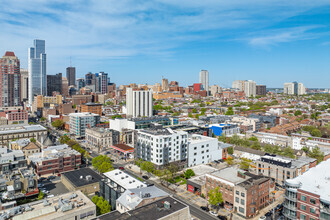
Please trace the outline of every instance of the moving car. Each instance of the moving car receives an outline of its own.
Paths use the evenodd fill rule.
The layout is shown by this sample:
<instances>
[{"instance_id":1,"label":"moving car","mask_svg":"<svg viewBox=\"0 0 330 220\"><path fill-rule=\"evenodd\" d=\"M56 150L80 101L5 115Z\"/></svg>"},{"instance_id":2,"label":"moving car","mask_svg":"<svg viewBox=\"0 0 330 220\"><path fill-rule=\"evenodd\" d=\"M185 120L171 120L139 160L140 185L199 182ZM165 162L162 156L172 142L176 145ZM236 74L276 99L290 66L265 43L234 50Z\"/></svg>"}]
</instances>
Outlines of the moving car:
<instances>
[{"instance_id":1,"label":"moving car","mask_svg":"<svg viewBox=\"0 0 330 220\"><path fill-rule=\"evenodd\" d=\"M124 167L119 167L120 170L124 170Z\"/></svg>"},{"instance_id":2,"label":"moving car","mask_svg":"<svg viewBox=\"0 0 330 220\"><path fill-rule=\"evenodd\" d=\"M210 214L214 216L215 216L219 215L214 211L209 211Z\"/></svg>"},{"instance_id":3,"label":"moving car","mask_svg":"<svg viewBox=\"0 0 330 220\"><path fill-rule=\"evenodd\" d=\"M148 176L144 175L143 174L142 178L148 180L150 178Z\"/></svg>"},{"instance_id":4,"label":"moving car","mask_svg":"<svg viewBox=\"0 0 330 220\"><path fill-rule=\"evenodd\" d=\"M209 210L209 208L205 206L203 206L199 207L203 210L208 212Z\"/></svg>"}]
</instances>

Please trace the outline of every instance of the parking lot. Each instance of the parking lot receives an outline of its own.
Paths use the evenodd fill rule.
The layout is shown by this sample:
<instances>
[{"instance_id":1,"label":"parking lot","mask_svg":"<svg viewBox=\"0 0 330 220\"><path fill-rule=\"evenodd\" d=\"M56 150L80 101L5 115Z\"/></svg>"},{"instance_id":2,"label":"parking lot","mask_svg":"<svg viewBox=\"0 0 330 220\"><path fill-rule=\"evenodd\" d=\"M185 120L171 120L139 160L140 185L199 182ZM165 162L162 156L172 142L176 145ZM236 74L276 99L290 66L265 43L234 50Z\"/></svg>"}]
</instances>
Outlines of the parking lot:
<instances>
[{"instance_id":1,"label":"parking lot","mask_svg":"<svg viewBox=\"0 0 330 220\"><path fill-rule=\"evenodd\" d=\"M50 192L45 194L48 196L49 195L53 195L55 196L69 192L69 191L64 185L64 184L57 180L58 181L49 181L47 180L42 182L43 186L38 188L40 188L43 189L47 191L49 191Z\"/></svg>"}]
</instances>

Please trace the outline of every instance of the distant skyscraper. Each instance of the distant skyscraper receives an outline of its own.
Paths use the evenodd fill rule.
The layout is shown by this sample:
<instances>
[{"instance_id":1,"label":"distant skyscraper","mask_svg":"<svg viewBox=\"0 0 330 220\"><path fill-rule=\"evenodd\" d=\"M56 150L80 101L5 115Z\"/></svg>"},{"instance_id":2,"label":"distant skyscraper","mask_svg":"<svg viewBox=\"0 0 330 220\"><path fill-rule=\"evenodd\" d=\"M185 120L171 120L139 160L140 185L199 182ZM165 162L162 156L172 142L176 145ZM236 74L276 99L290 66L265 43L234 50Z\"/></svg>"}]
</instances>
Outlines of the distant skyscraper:
<instances>
[{"instance_id":1,"label":"distant skyscraper","mask_svg":"<svg viewBox=\"0 0 330 220\"><path fill-rule=\"evenodd\" d=\"M9 52L7 51L4 56L0 59L0 107L4 107L19 106L21 103L21 87L20 83L21 79L20 70L20 60L15 56L14 52Z\"/></svg>"},{"instance_id":2,"label":"distant skyscraper","mask_svg":"<svg viewBox=\"0 0 330 220\"><path fill-rule=\"evenodd\" d=\"M291 83L284 83L284 94L293 95L301 95L306 94L305 88L303 84L301 83L293 82Z\"/></svg>"},{"instance_id":3,"label":"distant skyscraper","mask_svg":"<svg viewBox=\"0 0 330 220\"><path fill-rule=\"evenodd\" d=\"M165 91L169 91L169 86L168 79L164 78L162 78L162 90Z\"/></svg>"},{"instance_id":4,"label":"distant skyscraper","mask_svg":"<svg viewBox=\"0 0 330 220\"><path fill-rule=\"evenodd\" d=\"M209 72L206 70L201 70L199 74L199 83L202 83L203 87L204 90L209 91Z\"/></svg>"},{"instance_id":5,"label":"distant skyscraper","mask_svg":"<svg viewBox=\"0 0 330 220\"><path fill-rule=\"evenodd\" d=\"M153 114L153 94L152 90L147 90L149 91L143 90L134 90L131 88L126 88L126 104L127 116L135 118L136 117L151 117Z\"/></svg>"},{"instance_id":6,"label":"distant skyscraper","mask_svg":"<svg viewBox=\"0 0 330 220\"><path fill-rule=\"evenodd\" d=\"M53 92L59 92L61 95L62 91L62 73L59 73L55 75L47 75L47 96L53 96Z\"/></svg>"},{"instance_id":7,"label":"distant skyscraper","mask_svg":"<svg viewBox=\"0 0 330 220\"><path fill-rule=\"evenodd\" d=\"M42 95L46 96L47 95L46 74L46 60L45 45L45 41L43 40L34 40L34 47L29 48L28 55L28 61L29 83L29 104L32 104L35 95Z\"/></svg>"},{"instance_id":8,"label":"distant skyscraper","mask_svg":"<svg viewBox=\"0 0 330 220\"><path fill-rule=\"evenodd\" d=\"M86 86L95 85L95 74L94 74L90 72L88 72L85 76L85 84Z\"/></svg>"},{"instance_id":9,"label":"distant skyscraper","mask_svg":"<svg viewBox=\"0 0 330 220\"><path fill-rule=\"evenodd\" d=\"M81 88L85 87L85 79L84 78L80 78L76 80L76 84L77 90L78 92Z\"/></svg>"},{"instance_id":10,"label":"distant skyscraper","mask_svg":"<svg viewBox=\"0 0 330 220\"><path fill-rule=\"evenodd\" d=\"M66 77L68 81L68 86L73 86L71 85L75 86L76 78L76 68L74 67L67 67L66 70Z\"/></svg>"},{"instance_id":11,"label":"distant skyscraper","mask_svg":"<svg viewBox=\"0 0 330 220\"><path fill-rule=\"evenodd\" d=\"M28 94L29 92L28 87L29 89L28 84L28 70L26 69L20 69L21 77L21 101L23 102L28 100Z\"/></svg>"},{"instance_id":12,"label":"distant skyscraper","mask_svg":"<svg viewBox=\"0 0 330 220\"><path fill-rule=\"evenodd\" d=\"M232 88L240 91L244 91L245 80L235 80L234 82L233 80L232 87Z\"/></svg>"},{"instance_id":13,"label":"distant skyscraper","mask_svg":"<svg viewBox=\"0 0 330 220\"><path fill-rule=\"evenodd\" d=\"M68 80L67 81L66 77L62 77L62 95L66 97L69 95L69 91Z\"/></svg>"},{"instance_id":14,"label":"distant skyscraper","mask_svg":"<svg viewBox=\"0 0 330 220\"><path fill-rule=\"evenodd\" d=\"M97 73L95 77L95 91L99 93L104 94L108 93L108 74L103 72L99 72L101 73Z\"/></svg>"}]
</instances>

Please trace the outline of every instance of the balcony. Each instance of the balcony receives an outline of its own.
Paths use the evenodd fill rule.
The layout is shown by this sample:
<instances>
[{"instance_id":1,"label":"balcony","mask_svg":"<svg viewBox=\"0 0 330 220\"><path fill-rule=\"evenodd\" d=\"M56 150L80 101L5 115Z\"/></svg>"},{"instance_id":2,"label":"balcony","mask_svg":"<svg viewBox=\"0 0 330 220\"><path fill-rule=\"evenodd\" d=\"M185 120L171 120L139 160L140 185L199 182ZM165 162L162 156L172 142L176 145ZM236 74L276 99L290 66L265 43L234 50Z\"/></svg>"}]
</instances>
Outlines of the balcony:
<instances>
[{"instance_id":1,"label":"balcony","mask_svg":"<svg viewBox=\"0 0 330 220\"><path fill-rule=\"evenodd\" d=\"M283 214L286 218L290 219L295 220L297 219L296 215L285 213L287 212L283 212Z\"/></svg>"},{"instance_id":2,"label":"balcony","mask_svg":"<svg viewBox=\"0 0 330 220\"><path fill-rule=\"evenodd\" d=\"M296 202L297 201L297 197L295 196L285 195L285 199L289 199L288 200Z\"/></svg>"},{"instance_id":3,"label":"balcony","mask_svg":"<svg viewBox=\"0 0 330 220\"><path fill-rule=\"evenodd\" d=\"M293 205L291 205L284 203L284 207L288 209L293 211L297 211L297 207Z\"/></svg>"}]
</instances>

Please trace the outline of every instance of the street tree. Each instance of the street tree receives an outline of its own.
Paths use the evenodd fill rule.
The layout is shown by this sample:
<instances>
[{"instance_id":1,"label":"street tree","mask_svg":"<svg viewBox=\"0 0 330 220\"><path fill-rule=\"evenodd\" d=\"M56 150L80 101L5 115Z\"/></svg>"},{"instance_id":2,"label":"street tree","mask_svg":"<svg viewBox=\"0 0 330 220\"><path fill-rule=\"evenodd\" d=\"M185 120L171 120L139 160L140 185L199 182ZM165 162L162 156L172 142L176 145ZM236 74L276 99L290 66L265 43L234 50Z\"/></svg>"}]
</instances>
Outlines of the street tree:
<instances>
[{"instance_id":1,"label":"street tree","mask_svg":"<svg viewBox=\"0 0 330 220\"><path fill-rule=\"evenodd\" d=\"M192 177L193 176L195 176L195 174L193 170L191 169L187 169L184 173L185 178L188 179Z\"/></svg>"},{"instance_id":2,"label":"street tree","mask_svg":"<svg viewBox=\"0 0 330 220\"><path fill-rule=\"evenodd\" d=\"M148 161L145 161L141 163L140 167L141 169L146 171L150 177L150 173L152 173L155 169L154 164L152 162Z\"/></svg>"},{"instance_id":3,"label":"street tree","mask_svg":"<svg viewBox=\"0 0 330 220\"><path fill-rule=\"evenodd\" d=\"M209 200L208 200L210 204L218 210L219 206L223 203L223 199L222 194L220 191L219 187L214 188L216 189L211 189L208 194Z\"/></svg>"}]
</instances>

